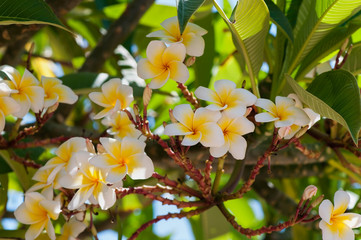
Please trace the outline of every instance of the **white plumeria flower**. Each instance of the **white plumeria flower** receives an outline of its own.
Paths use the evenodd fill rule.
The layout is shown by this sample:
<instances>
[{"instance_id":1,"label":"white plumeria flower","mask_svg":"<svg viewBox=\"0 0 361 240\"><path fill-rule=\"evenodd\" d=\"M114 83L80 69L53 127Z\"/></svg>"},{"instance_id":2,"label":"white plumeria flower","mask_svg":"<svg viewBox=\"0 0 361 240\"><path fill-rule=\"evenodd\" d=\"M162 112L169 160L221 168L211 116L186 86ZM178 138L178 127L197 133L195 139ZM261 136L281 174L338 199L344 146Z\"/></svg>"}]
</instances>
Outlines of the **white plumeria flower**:
<instances>
[{"instance_id":1,"label":"white plumeria flower","mask_svg":"<svg viewBox=\"0 0 361 240\"><path fill-rule=\"evenodd\" d=\"M165 84L169 78L179 83L184 83L188 80L189 76L189 72L186 66L183 62L185 58L186 54L186 50L184 45L180 43L175 43L171 44L167 47L164 42L155 40L150 42L146 50L147 58L140 60L137 65L137 72L139 77L145 79L152 79L149 85L150 88L155 89L161 88Z\"/></svg>"},{"instance_id":2,"label":"white plumeria flower","mask_svg":"<svg viewBox=\"0 0 361 240\"><path fill-rule=\"evenodd\" d=\"M2 132L4 130L5 126L5 117L11 114L13 114L19 111L20 110L20 106L19 105L15 100L10 97L9 96L11 92L11 90L7 84L5 83L0 83L0 132Z\"/></svg>"},{"instance_id":3,"label":"white plumeria flower","mask_svg":"<svg viewBox=\"0 0 361 240\"><path fill-rule=\"evenodd\" d=\"M158 37L164 39L165 42L170 43L177 43L177 42L185 44L187 55L194 56L198 57L204 54L204 50L205 44L204 39L201 37L207 33L206 30L193 23L188 23L182 34L180 34L180 30L177 16L165 20L160 24L165 30L159 30L151 33L146 36L149 37Z\"/></svg>"},{"instance_id":4,"label":"white plumeria flower","mask_svg":"<svg viewBox=\"0 0 361 240\"><path fill-rule=\"evenodd\" d=\"M234 118L241 116L243 116L246 112L247 107L255 104L257 97L253 94L247 90L240 88L236 88L236 84L229 80L223 79L225 80L217 80L214 84L215 91L209 89L201 86L196 89L195 94L197 98L213 103L205 108L216 111L219 111L223 110L223 113L227 114L229 117Z\"/></svg>"},{"instance_id":5,"label":"white plumeria flower","mask_svg":"<svg viewBox=\"0 0 361 240\"><path fill-rule=\"evenodd\" d=\"M58 79L53 77L46 77L42 76L41 80L41 84L44 90L45 94L44 104L44 108L48 108L48 107L52 106L58 102L60 103L73 104L78 100L78 96L74 93L72 89L67 86L63 85L61 80Z\"/></svg>"},{"instance_id":6,"label":"white plumeria flower","mask_svg":"<svg viewBox=\"0 0 361 240\"><path fill-rule=\"evenodd\" d=\"M118 139L120 140L127 136L133 138L137 138L141 136L141 132L137 129L136 129L134 125L130 120L127 114L126 113L121 111L116 111L118 112L112 114L112 115L108 116L101 121L102 124L106 126L110 127L107 131L108 134L113 135Z\"/></svg>"},{"instance_id":7,"label":"white plumeria flower","mask_svg":"<svg viewBox=\"0 0 361 240\"><path fill-rule=\"evenodd\" d=\"M295 102L295 106L301 109L306 113L310 120L307 125L309 130L317 121L321 120L320 119L320 115L314 112L312 109L308 108L303 108L302 102L300 100L296 94L290 94L289 93L288 98L292 98ZM287 139L291 139L304 125L302 126L294 124L293 125L285 127L281 127L278 132L278 135L282 138Z\"/></svg>"},{"instance_id":8,"label":"white plumeria flower","mask_svg":"<svg viewBox=\"0 0 361 240\"><path fill-rule=\"evenodd\" d=\"M277 128L290 126L294 124L301 126L304 126L308 124L310 120L306 113L301 109L295 106L295 102L292 98L277 96L276 99L276 105L271 101L267 99L263 99L261 98L256 101L255 105L262 108L268 112L260 113L255 115L255 120L258 122L270 122L275 121L275 127Z\"/></svg>"},{"instance_id":9,"label":"white plumeria flower","mask_svg":"<svg viewBox=\"0 0 361 240\"><path fill-rule=\"evenodd\" d=\"M49 188L53 189L53 188L57 189L60 187L58 183L58 175L56 171L54 175L54 171L55 167L56 166L52 167L43 166L37 170L32 179L36 181L38 181L28 189L27 192L32 192L36 191L40 189L44 189L45 190Z\"/></svg>"},{"instance_id":10,"label":"white plumeria flower","mask_svg":"<svg viewBox=\"0 0 361 240\"><path fill-rule=\"evenodd\" d=\"M242 136L248 133L253 132L255 128L254 124L245 117L241 116L237 118L231 118L227 115L223 114L221 118L218 122L218 124L221 128L223 132L224 136L224 144L219 147L211 147L210 150L211 155L215 157L221 157L229 151L233 157L237 160L244 159L247 146L247 142Z\"/></svg>"},{"instance_id":11,"label":"white plumeria flower","mask_svg":"<svg viewBox=\"0 0 361 240\"><path fill-rule=\"evenodd\" d=\"M74 175L80 165L74 157L74 153L81 151L87 151L86 143L86 139L79 137L74 137L61 144L55 152L56 156L48 161L43 167L38 170L40 170L39 174L38 172L34 175L33 179L38 181L41 183L45 184L43 178L48 174L48 178L46 184L48 185L54 183L54 188L58 188L59 185L57 181L55 181L56 177L60 177L57 175L67 174ZM47 169L50 169L51 172L49 174Z\"/></svg>"},{"instance_id":12,"label":"white plumeria flower","mask_svg":"<svg viewBox=\"0 0 361 240\"><path fill-rule=\"evenodd\" d=\"M98 167L109 169L106 181L110 183L116 184L122 181L127 173L132 179L145 179L151 177L154 171L154 166L152 160L148 157L144 151L145 147L145 143L139 140L132 138L128 137L124 137L121 141L115 139L109 138L100 138L100 142L104 148L106 152L95 156L89 162Z\"/></svg>"},{"instance_id":13,"label":"white plumeria flower","mask_svg":"<svg viewBox=\"0 0 361 240\"><path fill-rule=\"evenodd\" d=\"M40 85L39 81L34 77L32 73L25 69L23 76L21 76L19 72L14 68L10 66L7 65L0 67L0 70L6 73L10 79L4 81L12 90L11 97L18 103L20 107L19 111L13 114L15 117L22 118L28 113L30 109L35 113L38 113L43 108L44 102L44 89Z\"/></svg>"},{"instance_id":14,"label":"white plumeria flower","mask_svg":"<svg viewBox=\"0 0 361 240\"><path fill-rule=\"evenodd\" d=\"M319 209L319 214L322 220L320 221L319 226L322 231L322 236L323 240L354 240L355 238L352 228L357 228L361 227L361 215L353 213L344 213L347 209L348 205L350 201L350 197L347 192L340 190L335 193L334 198L334 207L331 201L326 199L320 204Z\"/></svg>"},{"instance_id":15,"label":"white plumeria flower","mask_svg":"<svg viewBox=\"0 0 361 240\"><path fill-rule=\"evenodd\" d=\"M129 86L122 83L121 79L115 78L108 81L101 86L102 92L93 92L89 94L89 98L95 103L105 108L94 117L95 119L99 119L112 114L117 111L128 107L134 99L133 94L133 89Z\"/></svg>"},{"instance_id":16,"label":"white plumeria flower","mask_svg":"<svg viewBox=\"0 0 361 240\"><path fill-rule=\"evenodd\" d=\"M97 167L89 163L89 159L94 156L90 152L80 151L76 153L75 152L74 157L80 166L78 171L73 175L62 175L59 180L60 185L65 188L72 189L79 189L77 191L68 205L68 210L73 210L77 209L81 206L88 200L93 204L99 204L102 210L106 210L113 206L116 200L115 189L107 185L106 177L108 172L101 168L97 168Z\"/></svg>"},{"instance_id":17,"label":"white plumeria flower","mask_svg":"<svg viewBox=\"0 0 361 240\"><path fill-rule=\"evenodd\" d=\"M203 108L198 108L194 113L190 105L186 104L182 104L175 107L173 111L174 118L180 123L175 123L169 124L165 127L164 134L171 136L183 135L185 136L182 141L182 145L187 146L191 146L195 145L200 142L203 146L208 147L218 147L224 145L224 138L222 130L216 123L221 117L221 113L217 111L213 111Z\"/></svg>"},{"instance_id":18,"label":"white plumeria flower","mask_svg":"<svg viewBox=\"0 0 361 240\"><path fill-rule=\"evenodd\" d=\"M73 217L69 219L69 221L65 223L62 229L62 233L60 237L57 238L57 240L76 240L79 234L83 232L86 228L86 224L75 219L77 218Z\"/></svg>"},{"instance_id":19,"label":"white plumeria flower","mask_svg":"<svg viewBox=\"0 0 361 240\"><path fill-rule=\"evenodd\" d=\"M30 193L26 193L24 202L15 210L14 214L17 220L22 223L31 225L27 231L25 235L25 240L32 240L37 238L43 230L45 228L50 239L55 240L56 238L53 225L52 224L51 219L56 220L61 212L61 206L60 201L56 201L50 200L41 194L36 192L32 192Z\"/></svg>"}]
</instances>

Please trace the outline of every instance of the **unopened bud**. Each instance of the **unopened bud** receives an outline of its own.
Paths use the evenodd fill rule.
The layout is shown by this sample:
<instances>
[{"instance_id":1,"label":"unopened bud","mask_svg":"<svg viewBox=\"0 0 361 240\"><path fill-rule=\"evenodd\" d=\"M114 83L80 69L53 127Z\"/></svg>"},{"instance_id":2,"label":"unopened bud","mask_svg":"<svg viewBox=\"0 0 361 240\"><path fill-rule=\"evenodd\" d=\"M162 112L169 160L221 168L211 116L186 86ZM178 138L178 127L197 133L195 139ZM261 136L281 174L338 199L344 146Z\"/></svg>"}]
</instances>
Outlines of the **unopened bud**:
<instances>
[{"instance_id":1,"label":"unopened bud","mask_svg":"<svg viewBox=\"0 0 361 240\"><path fill-rule=\"evenodd\" d=\"M241 88L245 88L246 84L246 80L243 80Z\"/></svg>"},{"instance_id":2,"label":"unopened bud","mask_svg":"<svg viewBox=\"0 0 361 240\"><path fill-rule=\"evenodd\" d=\"M246 114L245 112L244 117L246 117L252 112L253 108L252 107L248 107L246 110Z\"/></svg>"},{"instance_id":3,"label":"unopened bud","mask_svg":"<svg viewBox=\"0 0 361 240\"><path fill-rule=\"evenodd\" d=\"M143 103L144 107L148 105L150 101L152 94L152 89L148 86L150 85L147 85L144 90L143 95Z\"/></svg>"},{"instance_id":4,"label":"unopened bud","mask_svg":"<svg viewBox=\"0 0 361 240\"><path fill-rule=\"evenodd\" d=\"M344 42L341 47L341 51L344 52L345 52L347 46L349 42L349 38L347 38Z\"/></svg>"},{"instance_id":5,"label":"unopened bud","mask_svg":"<svg viewBox=\"0 0 361 240\"><path fill-rule=\"evenodd\" d=\"M173 109L169 109L169 113L170 119L172 123L177 123L177 120L175 118L173 114Z\"/></svg>"},{"instance_id":6,"label":"unopened bud","mask_svg":"<svg viewBox=\"0 0 361 240\"><path fill-rule=\"evenodd\" d=\"M192 66L195 62L196 61L196 57L192 56L193 57L189 57L185 62L185 65L188 67Z\"/></svg>"},{"instance_id":7,"label":"unopened bud","mask_svg":"<svg viewBox=\"0 0 361 240\"><path fill-rule=\"evenodd\" d=\"M312 185L308 185L310 186L307 186L303 193L302 198L302 200L305 200L310 199L316 195L317 194L317 190L318 190L316 186Z\"/></svg>"},{"instance_id":8,"label":"unopened bud","mask_svg":"<svg viewBox=\"0 0 361 240\"><path fill-rule=\"evenodd\" d=\"M324 197L324 195L319 196L316 200L315 200L311 203L311 207L313 208L319 205L322 201Z\"/></svg>"},{"instance_id":9,"label":"unopened bud","mask_svg":"<svg viewBox=\"0 0 361 240\"><path fill-rule=\"evenodd\" d=\"M139 108L137 104L134 104L133 106L133 110L136 117L137 116L139 115Z\"/></svg>"},{"instance_id":10,"label":"unopened bud","mask_svg":"<svg viewBox=\"0 0 361 240\"><path fill-rule=\"evenodd\" d=\"M295 138L299 138L306 133L309 128L309 126L307 125L303 127L295 134Z\"/></svg>"},{"instance_id":11,"label":"unopened bud","mask_svg":"<svg viewBox=\"0 0 361 240\"><path fill-rule=\"evenodd\" d=\"M86 141L86 145L88 152L95 154L96 154L96 152L94 146L91 141L91 140L87 138Z\"/></svg>"},{"instance_id":12,"label":"unopened bud","mask_svg":"<svg viewBox=\"0 0 361 240\"><path fill-rule=\"evenodd\" d=\"M47 114L49 114L56 111L59 105L59 102L56 102L54 105L50 106L47 110Z\"/></svg>"},{"instance_id":13,"label":"unopened bud","mask_svg":"<svg viewBox=\"0 0 361 240\"><path fill-rule=\"evenodd\" d=\"M97 149L98 153L106 153L106 151L104 147L100 144L97 144Z\"/></svg>"}]
</instances>

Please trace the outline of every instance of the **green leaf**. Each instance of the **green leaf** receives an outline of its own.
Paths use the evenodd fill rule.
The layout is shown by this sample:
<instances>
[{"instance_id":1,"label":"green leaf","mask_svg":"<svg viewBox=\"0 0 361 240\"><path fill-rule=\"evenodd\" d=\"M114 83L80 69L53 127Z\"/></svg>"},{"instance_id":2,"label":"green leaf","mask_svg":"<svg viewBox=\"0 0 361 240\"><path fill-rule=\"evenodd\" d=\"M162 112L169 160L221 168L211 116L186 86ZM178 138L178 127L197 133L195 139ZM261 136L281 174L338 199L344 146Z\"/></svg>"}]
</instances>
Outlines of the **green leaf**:
<instances>
[{"instance_id":1,"label":"green leaf","mask_svg":"<svg viewBox=\"0 0 361 240\"><path fill-rule=\"evenodd\" d=\"M274 4L272 0L265 0L265 4L266 3L270 13L270 18L287 37L287 38L293 42L294 41L293 30L290 24L290 23L284 14L279 7L275 4Z\"/></svg>"},{"instance_id":2,"label":"green leaf","mask_svg":"<svg viewBox=\"0 0 361 240\"><path fill-rule=\"evenodd\" d=\"M2 0L0 7L0 25L19 24L46 24L58 27L63 29L69 31L60 21L56 16L48 5L42 0Z\"/></svg>"},{"instance_id":3,"label":"green leaf","mask_svg":"<svg viewBox=\"0 0 361 240\"><path fill-rule=\"evenodd\" d=\"M182 34L189 20L194 13L204 2L206 0L178 0L177 9L178 20L181 34Z\"/></svg>"},{"instance_id":4,"label":"green leaf","mask_svg":"<svg viewBox=\"0 0 361 240\"><path fill-rule=\"evenodd\" d=\"M230 29L233 36L235 45L238 51L242 53L245 59L250 77L253 93L259 97L259 93L256 80L257 74L263 62L263 55L266 36L268 32L270 15L267 7L263 0L253 0L255 1L240 0L234 12L234 21L230 21L222 9L218 4L216 0L214 0L214 5Z\"/></svg>"},{"instance_id":5,"label":"green leaf","mask_svg":"<svg viewBox=\"0 0 361 240\"><path fill-rule=\"evenodd\" d=\"M314 67L318 64L320 60L339 48L348 37L358 29L360 28L361 24L351 24L348 26L342 26L338 27L333 30L315 46L303 60L300 67L297 72L296 79L302 78L305 75ZM346 62L349 62L349 58Z\"/></svg>"},{"instance_id":6,"label":"green leaf","mask_svg":"<svg viewBox=\"0 0 361 240\"><path fill-rule=\"evenodd\" d=\"M361 74L361 42L354 44L351 53L346 60L345 64L343 65L342 69L350 71L352 74L356 75Z\"/></svg>"},{"instance_id":7,"label":"green leaf","mask_svg":"<svg viewBox=\"0 0 361 240\"><path fill-rule=\"evenodd\" d=\"M315 78L306 91L294 80L287 74L286 77L288 83L303 102L320 115L334 120L344 126L350 133L354 142L357 143L358 139L358 134L361 127L361 106L360 91L357 85L357 82L355 78L351 73L344 70L334 70L322 74Z\"/></svg>"},{"instance_id":8,"label":"green leaf","mask_svg":"<svg viewBox=\"0 0 361 240\"><path fill-rule=\"evenodd\" d=\"M0 174L0 221L6 210L6 206L8 198L7 197L8 187L9 177L8 179L8 174Z\"/></svg>"},{"instance_id":9,"label":"green leaf","mask_svg":"<svg viewBox=\"0 0 361 240\"><path fill-rule=\"evenodd\" d=\"M312 49L319 42L334 28L355 14L361 7L361 2L353 0L304 0L301 5L300 8L296 25L294 31L295 40L292 55L292 63L289 68L288 73L291 73L296 67L306 56Z\"/></svg>"},{"instance_id":10,"label":"green leaf","mask_svg":"<svg viewBox=\"0 0 361 240\"><path fill-rule=\"evenodd\" d=\"M0 155L3 159L9 165L16 175L24 191L26 191L30 186L30 180L24 166L21 164L10 158L9 152L5 150L0 150Z\"/></svg>"}]
</instances>

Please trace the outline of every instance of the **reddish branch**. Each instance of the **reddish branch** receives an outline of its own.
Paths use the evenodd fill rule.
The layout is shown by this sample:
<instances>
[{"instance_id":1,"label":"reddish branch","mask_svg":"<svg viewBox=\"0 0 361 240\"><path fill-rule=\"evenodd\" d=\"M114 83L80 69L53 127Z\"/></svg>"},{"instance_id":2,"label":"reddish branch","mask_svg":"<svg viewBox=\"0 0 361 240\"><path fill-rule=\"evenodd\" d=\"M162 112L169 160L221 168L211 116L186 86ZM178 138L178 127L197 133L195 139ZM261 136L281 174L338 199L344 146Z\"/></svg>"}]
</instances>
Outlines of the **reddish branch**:
<instances>
[{"instance_id":1,"label":"reddish branch","mask_svg":"<svg viewBox=\"0 0 361 240\"><path fill-rule=\"evenodd\" d=\"M132 235L128 240L133 240L137 238L139 234L143 231L148 227L162 220L167 220L171 218L180 218L178 219L185 218L183 217L189 218L195 215L198 215L208 209L210 207L202 207L204 208L200 208L186 212L174 213L170 213L166 215L159 216L145 223L135 232Z\"/></svg>"},{"instance_id":2,"label":"reddish branch","mask_svg":"<svg viewBox=\"0 0 361 240\"><path fill-rule=\"evenodd\" d=\"M189 103L191 103L196 109L200 107L199 101L195 97L193 93L188 90L187 86L183 85L185 84L180 83L179 82L177 87L181 90L183 95Z\"/></svg>"}]
</instances>

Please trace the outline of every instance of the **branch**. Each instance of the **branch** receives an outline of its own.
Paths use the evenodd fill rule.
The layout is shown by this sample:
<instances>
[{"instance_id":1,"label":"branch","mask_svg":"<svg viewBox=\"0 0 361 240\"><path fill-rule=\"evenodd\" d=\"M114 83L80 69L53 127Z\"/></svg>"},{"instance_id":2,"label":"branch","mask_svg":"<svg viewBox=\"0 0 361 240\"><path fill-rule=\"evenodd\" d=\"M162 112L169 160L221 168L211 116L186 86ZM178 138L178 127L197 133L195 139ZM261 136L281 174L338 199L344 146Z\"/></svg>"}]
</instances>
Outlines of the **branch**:
<instances>
[{"instance_id":1,"label":"branch","mask_svg":"<svg viewBox=\"0 0 361 240\"><path fill-rule=\"evenodd\" d=\"M112 24L107 32L99 42L97 46L92 51L85 61L83 65L79 70L81 72L95 72L99 71L102 67L104 63L113 53L117 46L125 41L129 35L134 30L138 23L140 19L146 11L151 5L155 0L133 0L127 7L124 13Z\"/></svg>"},{"instance_id":2,"label":"branch","mask_svg":"<svg viewBox=\"0 0 361 240\"><path fill-rule=\"evenodd\" d=\"M14 66L18 65L21 61L21 57L24 51L24 46L40 29L46 25L33 24L31 25L24 25L16 24L18 25L4 26L0 26L0 46L7 46L6 50L1 61L0 65L6 64ZM46 0L46 2L52 9L55 14L59 17L64 15L78 5L82 0L64 0L60 1L56 0Z\"/></svg>"}]
</instances>

